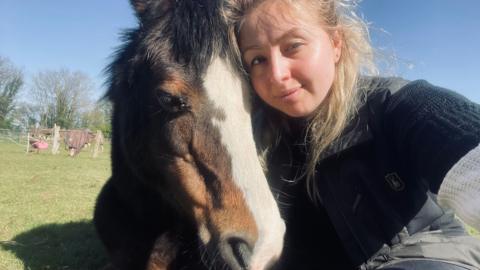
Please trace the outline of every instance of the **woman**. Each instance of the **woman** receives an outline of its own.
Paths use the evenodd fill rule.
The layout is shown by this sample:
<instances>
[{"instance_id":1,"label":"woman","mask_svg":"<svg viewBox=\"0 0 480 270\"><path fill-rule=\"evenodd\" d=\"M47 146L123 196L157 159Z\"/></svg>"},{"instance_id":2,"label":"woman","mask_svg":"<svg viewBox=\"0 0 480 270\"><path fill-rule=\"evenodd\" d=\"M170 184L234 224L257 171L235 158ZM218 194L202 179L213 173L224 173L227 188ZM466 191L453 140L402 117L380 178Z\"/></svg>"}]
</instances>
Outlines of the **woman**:
<instances>
[{"instance_id":1,"label":"woman","mask_svg":"<svg viewBox=\"0 0 480 270\"><path fill-rule=\"evenodd\" d=\"M330 0L241 0L232 2L226 15L232 21L231 38L258 99L254 108L255 124L259 147L264 155L272 184L287 223L286 245L280 267L287 269L480 269L480 240L467 234L462 223L445 204L441 207L436 197L440 190L445 201L462 213L462 209L474 209L465 216L474 225L480 224L480 206L473 201L477 198L466 192L461 193L461 201L451 196L463 183L480 182L480 106L451 91L434 86L424 81L408 82L398 78L365 77L359 75L375 69L372 63L372 52L365 23L354 14L350 1Z\"/></svg>"}]
</instances>

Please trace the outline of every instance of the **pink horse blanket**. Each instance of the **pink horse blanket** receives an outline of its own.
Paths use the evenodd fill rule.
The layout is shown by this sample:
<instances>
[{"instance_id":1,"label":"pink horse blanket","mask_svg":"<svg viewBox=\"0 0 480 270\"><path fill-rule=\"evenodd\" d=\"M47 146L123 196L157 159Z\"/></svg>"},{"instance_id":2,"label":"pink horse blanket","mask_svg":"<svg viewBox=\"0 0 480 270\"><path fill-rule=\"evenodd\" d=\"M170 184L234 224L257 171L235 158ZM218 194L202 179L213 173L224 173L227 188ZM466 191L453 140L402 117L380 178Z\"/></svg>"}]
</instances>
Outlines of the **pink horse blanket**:
<instances>
[{"instance_id":1,"label":"pink horse blanket","mask_svg":"<svg viewBox=\"0 0 480 270\"><path fill-rule=\"evenodd\" d=\"M38 149L47 149L48 147L48 143L44 141L37 141L33 143L32 142L32 147Z\"/></svg>"}]
</instances>

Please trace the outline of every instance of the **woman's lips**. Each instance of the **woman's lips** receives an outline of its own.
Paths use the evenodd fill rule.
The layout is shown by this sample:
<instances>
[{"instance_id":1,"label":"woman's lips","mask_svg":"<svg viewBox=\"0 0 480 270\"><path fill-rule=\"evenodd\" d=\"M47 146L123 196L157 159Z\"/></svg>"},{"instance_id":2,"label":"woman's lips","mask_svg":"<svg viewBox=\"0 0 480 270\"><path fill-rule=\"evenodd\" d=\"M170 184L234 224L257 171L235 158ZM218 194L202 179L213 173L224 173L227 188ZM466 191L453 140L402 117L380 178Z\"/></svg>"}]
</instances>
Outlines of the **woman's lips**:
<instances>
[{"instance_id":1,"label":"woman's lips","mask_svg":"<svg viewBox=\"0 0 480 270\"><path fill-rule=\"evenodd\" d=\"M297 88L292 88L285 91L282 91L281 93L278 97L283 100L286 101L292 101L297 95L300 91L301 87L295 87Z\"/></svg>"}]
</instances>

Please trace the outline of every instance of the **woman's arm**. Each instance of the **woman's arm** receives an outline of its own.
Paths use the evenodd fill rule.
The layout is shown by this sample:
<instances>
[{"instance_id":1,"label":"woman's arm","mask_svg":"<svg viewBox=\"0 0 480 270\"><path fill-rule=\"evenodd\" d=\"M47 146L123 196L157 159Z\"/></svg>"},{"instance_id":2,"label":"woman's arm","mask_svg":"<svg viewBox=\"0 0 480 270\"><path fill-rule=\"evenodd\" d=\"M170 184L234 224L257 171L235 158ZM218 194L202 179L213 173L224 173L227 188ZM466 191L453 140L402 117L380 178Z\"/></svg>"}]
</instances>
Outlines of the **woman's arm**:
<instances>
[{"instance_id":1,"label":"woman's arm","mask_svg":"<svg viewBox=\"0 0 480 270\"><path fill-rule=\"evenodd\" d=\"M461 219L480 230L480 105L472 102L460 95L451 91L434 86L424 81L416 81L408 84L390 97L386 105L384 123L388 138L390 138L399 156L400 165L426 180L432 192L439 193L439 200L443 205L454 209Z\"/></svg>"},{"instance_id":2,"label":"woman's arm","mask_svg":"<svg viewBox=\"0 0 480 270\"><path fill-rule=\"evenodd\" d=\"M443 206L453 209L460 218L468 224L480 231L480 145L479 145L464 156L451 168L445 177L440 187L438 194L438 202Z\"/></svg>"}]
</instances>

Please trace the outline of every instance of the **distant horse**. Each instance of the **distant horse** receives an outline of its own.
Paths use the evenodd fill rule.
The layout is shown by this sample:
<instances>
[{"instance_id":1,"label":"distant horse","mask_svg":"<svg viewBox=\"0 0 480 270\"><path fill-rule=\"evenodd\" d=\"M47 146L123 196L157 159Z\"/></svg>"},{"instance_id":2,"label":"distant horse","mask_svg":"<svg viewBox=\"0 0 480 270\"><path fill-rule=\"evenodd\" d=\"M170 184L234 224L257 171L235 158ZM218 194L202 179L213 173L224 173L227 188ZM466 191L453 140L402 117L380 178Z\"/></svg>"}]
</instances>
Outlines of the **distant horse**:
<instances>
[{"instance_id":1,"label":"distant horse","mask_svg":"<svg viewBox=\"0 0 480 270\"><path fill-rule=\"evenodd\" d=\"M79 154L82 149L91 141L92 137L89 130L68 130L70 131L66 131L64 136L65 148L69 151L69 155L72 156Z\"/></svg>"},{"instance_id":2,"label":"distant horse","mask_svg":"<svg viewBox=\"0 0 480 270\"><path fill-rule=\"evenodd\" d=\"M224 0L130 0L139 20L139 27L125 34L125 43L108 69L110 81L107 97L113 102L112 147L112 175L103 188L97 200L94 216L94 224L111 260L113 269L266 269L276 261L282 250L285 227L258 160L253 139L250 114L249 85L236 69L229 56L227 26L222 14Z\"/></svg>"}]
</instances>

